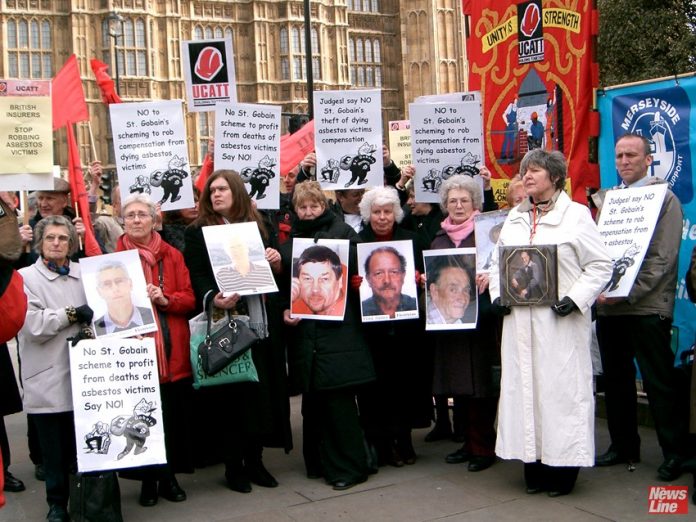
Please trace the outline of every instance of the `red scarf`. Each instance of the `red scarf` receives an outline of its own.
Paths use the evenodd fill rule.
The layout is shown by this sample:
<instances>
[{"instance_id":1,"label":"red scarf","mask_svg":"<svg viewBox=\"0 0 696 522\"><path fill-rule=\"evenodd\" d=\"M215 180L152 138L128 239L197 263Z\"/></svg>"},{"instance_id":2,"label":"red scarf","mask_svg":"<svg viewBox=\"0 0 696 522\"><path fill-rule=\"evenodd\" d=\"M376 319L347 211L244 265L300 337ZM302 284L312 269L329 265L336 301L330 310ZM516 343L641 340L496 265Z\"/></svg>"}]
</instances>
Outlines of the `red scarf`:
<instances>
[{"instance_id":1,"label":"red scarf","mask_svg":"<svg viewBox=\"0 0 696 522\"><path fill-rule=\"evenodd\" d=\"M147 284L159 285L159 281L156 281L154 277L154 268L162 258L162 249L163 241L161 237L157 232L153 231L149 242L146 246L132 241L125 233L119 238L117 250L137 250L140 258L145 278ZM169 378L168 364L159 317L156 309L154 315L158 330L148 336L153 336L155 340L158 365L158 371L161 382L166 382Z\"/></svg>"},{"instance_id":2,"label":"red scarf","mask_svg":"<svg viewBox=\"0 0 696 522\"><path fill-rule=\"evenodd\" d=\"M441 224L442 229L446 232L448 236L457 247L460 243L474 231L474 219L476 215L480 214L479 210L474 210L469 218L461 224L454 224L451 220L450 216L446 217L444 221Z\"/></svg>"}]
</instances>

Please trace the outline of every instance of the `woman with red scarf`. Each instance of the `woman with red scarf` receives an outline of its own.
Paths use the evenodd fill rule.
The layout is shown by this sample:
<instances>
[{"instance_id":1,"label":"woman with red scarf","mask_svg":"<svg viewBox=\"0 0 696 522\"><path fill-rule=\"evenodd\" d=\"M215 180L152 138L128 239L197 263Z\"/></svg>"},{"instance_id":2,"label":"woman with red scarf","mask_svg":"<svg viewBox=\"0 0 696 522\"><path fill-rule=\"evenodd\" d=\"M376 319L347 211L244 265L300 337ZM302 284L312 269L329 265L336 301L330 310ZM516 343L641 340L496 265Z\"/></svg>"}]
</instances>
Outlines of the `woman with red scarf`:
<instances>
[{"instance_id":1,"label":"woman with red scarf","mask_svg":"<svg viewBox=\"0 0 696 522\"><path fill-rule=\"evenodd\" d=\"M193 462L190 443L191 437L192 372L189 357L189 329L187 315L195 309L195 299L191 286L189 273L181 253L164 241L154 229L156 209L153 203L144 195L135 195L128 198L121 207L126 233L118 239L117 251L138 250L146 281L148 296L152 302L158 329L155 335L167 459L168 465L140 468L138 476L143 480L139 502L144 506L156 505L159 496L173 502L186 501L186 494L179 485L174 473L193 473Z\"/></svg>"}]
</instances>

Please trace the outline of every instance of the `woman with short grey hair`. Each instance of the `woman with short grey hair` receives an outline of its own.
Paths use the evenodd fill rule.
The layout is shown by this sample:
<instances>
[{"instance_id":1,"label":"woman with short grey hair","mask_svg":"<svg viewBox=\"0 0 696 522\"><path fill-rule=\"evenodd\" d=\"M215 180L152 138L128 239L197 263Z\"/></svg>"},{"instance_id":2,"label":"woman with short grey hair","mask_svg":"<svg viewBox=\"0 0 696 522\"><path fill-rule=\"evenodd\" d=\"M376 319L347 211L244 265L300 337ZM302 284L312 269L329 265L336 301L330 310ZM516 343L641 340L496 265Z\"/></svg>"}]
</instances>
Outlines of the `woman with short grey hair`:
<instances>
[{"instance_id":1,"label":"woman with short grey hair","mask_svg":"<svg viewBox=\"0 0 696 522\"><path fill-rule=\"evenodd\" d=\"M128 207L135 203L139 203L146 206L149 214L151 218L155 221L157 220L157 209L154 203L146 196L142 194L132 194L125 200L121 208L121 215L125 218L128 212Z\"/></svg>"},{"instance_id":2,"label":"woman with short grey hair","mask_svg":"<svg viewBox=\"0 0 696 522\"><path fill-rule=\"evenodd\" d=\"M440 201L440 205L444 213L448 214L448 201L449 193L453 190L464 190L469 193L472 202L473 210L482 211L482 202L483 198L482 191L482 187L471 177L463 175L456 175L449 178L442 183L439 191Z\"/></svg>"},{"instance_id":3,"label":"woman with short grey hair","mask_svg":"<svg viewBox=\"0 0 696 522\"><path fill-rule=\"evenodd\" d=\"M73 225L67 217L60 215L54 215L46 217L39 221L34 230L34 240L32 249L40 256L42 255L43 242L47 227L65 227L68 239L68 257L72 257L77 252L79 243L78 240L78 235Z\"/></svg>"},{"instance_id":4,"label":"woman with short grey hair","mask_svg":"<svg viewBox=\"0 0 696 522\"><path fill-rule=\"evenodd\" d=\"M366 191L359 205L360 212L362 220L366 224L370 222L372 210L373 206L385 206L392 205L394 218L395 223L400 223L404 217L404 213L400 203L400 199L396 190L391 187L383 186L385 187L376 187Z\"/></svg>"}]
</instances>

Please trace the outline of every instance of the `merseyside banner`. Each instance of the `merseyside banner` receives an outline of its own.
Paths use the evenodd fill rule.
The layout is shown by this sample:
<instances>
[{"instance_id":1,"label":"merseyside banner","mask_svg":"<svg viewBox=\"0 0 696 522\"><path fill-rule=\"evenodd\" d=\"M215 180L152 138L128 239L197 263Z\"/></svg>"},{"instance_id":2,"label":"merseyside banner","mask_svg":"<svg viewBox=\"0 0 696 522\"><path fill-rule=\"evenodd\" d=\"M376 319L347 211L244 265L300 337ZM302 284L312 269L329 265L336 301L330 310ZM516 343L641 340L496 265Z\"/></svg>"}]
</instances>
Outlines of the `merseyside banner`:
<instances>
[{"instance_id":1,"label":"merseyside banner","mask_svg":"<svg viewBox=\"0 0 696 522\"><path fill-rule=\"evenodd\" d=\"M508 179L518 173L520 160L529 149L542 147L548 150L561 150L568 160L573 200L587 203L585 186L599 186L597 165L589 162L589 137L597 135L596 118L592 117L592 95L596 82L596 65L592 60L592 36L596 34L597 16L590 2L578 2L574 0L533 0L529 1L471 0L464 3L465 14L470 16L467 49L470 70L469 89L481 91L484 118L483 127L486 164L495 178Z\"/></svg>"},{"instance_id":2,"label":"merseyside banner","mask_svg":"<svg viewBox=\"0 0 696 522\"><path fill-rule=\"evenodd\" d=\"M696 134L696 72L681 77L610 88L598 92L598 106L601 122L599 152L602 187L616 186L620 181L614 162L614 144L621 135L630 132L645 136L651 143L653 161L648 174L667 180L671 189L680 200L684 213L684 221L678 269L678 282L674 316L674 340L680 351L688 348L694 341L695 307L688 299L685 288L685 277L691 253L696 243L696 203L694 199L694 160L696 152L696 142L692 139Z\"/></svg>"}]
</instances>

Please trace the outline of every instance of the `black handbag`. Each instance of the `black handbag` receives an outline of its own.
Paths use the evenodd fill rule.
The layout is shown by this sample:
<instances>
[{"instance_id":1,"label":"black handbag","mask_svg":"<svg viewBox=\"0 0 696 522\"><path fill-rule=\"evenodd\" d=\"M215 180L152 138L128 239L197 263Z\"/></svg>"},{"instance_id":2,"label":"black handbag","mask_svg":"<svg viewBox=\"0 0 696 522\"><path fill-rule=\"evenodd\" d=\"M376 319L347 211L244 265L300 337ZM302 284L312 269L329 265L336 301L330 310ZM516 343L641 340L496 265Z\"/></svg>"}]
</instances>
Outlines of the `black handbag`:
<instances>
[{"instance_id":1,"label":"black handbag","mask_svg":"<svg viewBox=\"0 0 696 522\"><path fill-rule=\"evenodd\" d=\"M250 349L259 339L258 335L243 321L235 318L226 312L226 321L219 329L211 333L212 299L207 306L207 321L206 336L204 340L198 347L198 354L200 367L206 375L211 376L219 372Z\"/></svg>"},{"instance_id":2,"label":"black handbag","mask_svg":"<svg viewBox=\"0 0 696 522\"><path fill-rule=\"evenodd\" d=\"M123 522L121 507L120 489L116 473L112 471L102 472L81 473L70 475L69 486L70 496L69 509L70 519L74 522Z\"/></svg>"}]
</instances>

